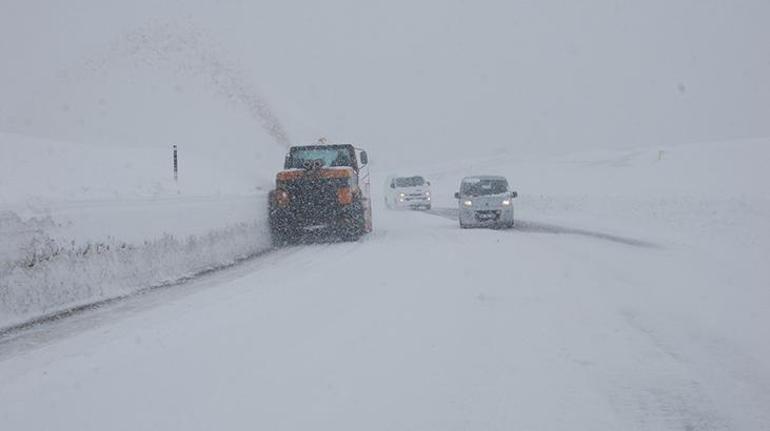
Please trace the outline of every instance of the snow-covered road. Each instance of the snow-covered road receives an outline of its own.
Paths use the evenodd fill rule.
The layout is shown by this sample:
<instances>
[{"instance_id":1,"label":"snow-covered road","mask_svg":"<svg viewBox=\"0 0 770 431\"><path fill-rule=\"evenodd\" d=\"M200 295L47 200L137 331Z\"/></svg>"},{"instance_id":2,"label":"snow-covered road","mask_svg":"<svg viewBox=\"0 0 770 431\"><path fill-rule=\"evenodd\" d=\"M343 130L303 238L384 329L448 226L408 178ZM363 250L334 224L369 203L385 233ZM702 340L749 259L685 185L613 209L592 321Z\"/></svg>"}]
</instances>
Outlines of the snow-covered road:
<instances>
[{"instance_id":1,"label":"snow-covered road","mask_svg":"<svg viewBox=\"0 0 770 431\"><path fill-rule=\"evenodd\" d=\"M375 233L357 243L316 244L283 249L184 285L160 290L0 339L0 424L4 430L270 429L388 430L635 429L770 429L770 375L763 355L769 349L755 344L768 330L756 328L767 321L757 300L761 281L751 272L742 280L740 264L707 253L632 237L587 235L563 226L556 236L546 229L460 230L455 221L425 213L376 211Z\"/></svg>"}]
</instances>

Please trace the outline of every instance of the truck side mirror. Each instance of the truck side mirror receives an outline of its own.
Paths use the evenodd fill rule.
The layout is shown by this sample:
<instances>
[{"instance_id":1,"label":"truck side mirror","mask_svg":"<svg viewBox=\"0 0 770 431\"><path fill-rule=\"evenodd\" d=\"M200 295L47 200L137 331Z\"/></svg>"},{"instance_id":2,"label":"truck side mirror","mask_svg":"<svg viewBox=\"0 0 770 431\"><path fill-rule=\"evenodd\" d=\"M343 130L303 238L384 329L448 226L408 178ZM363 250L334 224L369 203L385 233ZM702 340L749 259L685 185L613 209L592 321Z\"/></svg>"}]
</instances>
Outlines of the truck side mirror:
<instances>
[{"instance_id":1,"label":"truck side mirror","mask_svg":"<svg viewBox=\"0 0 770 431\"><path fill-rule=\"evenodd\" d=\"M390 187L391 188L395 189L395 183L391 182Z\"/></svg>"},{"instance_id":2,"label":"truck side mirror","mask_svg":"<svg viewBox=\"0 0 770 431\"><path fill-rule=\"evenodd\" d=\"M460 194L459 192L455 192L454 194L454 198L459 199L460 199Z\"/></svg>"},{"instance_id":3,"label":"truck side mirror","mask_svg":"<svg viewBox=\"0 0 770 431\"><path fill-rule=\"evenodd\" d=\"M431 186L431 182L429 181L426 182L427 186Z\"/></svg>"},{"instance_id":4,"label":"truck side mirror","mask_svg":"<svg viewBox=\"0 0 770 431\"><path fill-rule=\"evenodd\" d=\"M368 164L368 156L366 151L362 151L360 154L360 157L362 166L364 166Z\"/></svg>"},{"instance_id":5,"label":"truck side mirror","mask_svg":"<svg viewBox=\"0 0 770 431\"><path fill-rule=\"evenodd\" d=\"M511 194L511 198L516 198L518 195L519 194L515 191L512 191Z\"/></svg>"}]
</instances>

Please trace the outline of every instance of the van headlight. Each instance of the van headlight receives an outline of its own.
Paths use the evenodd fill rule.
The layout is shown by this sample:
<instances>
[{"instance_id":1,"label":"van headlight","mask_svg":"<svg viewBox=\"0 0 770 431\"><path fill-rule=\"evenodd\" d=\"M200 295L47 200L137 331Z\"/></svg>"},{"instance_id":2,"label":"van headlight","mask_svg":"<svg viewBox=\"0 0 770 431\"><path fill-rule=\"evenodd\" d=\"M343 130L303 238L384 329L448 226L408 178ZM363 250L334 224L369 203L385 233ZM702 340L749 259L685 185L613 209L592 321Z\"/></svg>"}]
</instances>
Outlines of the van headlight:
<instances>
[{"instance_id":1,"label":"van headlight","mask_svg":"<svg viewBox=\"0 0 770 431\"><path fill-rule=\"evenodd\" d=\"M473 204L471 200L466 200L464 201L463 202L463 206L468 207L472 207Z\"/></svg>"},{"instance_id":2,"label":"van headlight","mask_svg":"<svg viewBox=\"0 0 770 431\"><path fill-rule=\"evenodd\" d=\"M502 205L505 206L510 206L511 204L511 200L509 199L505 199L502 201Z\"/></svg>"}]
</instances>

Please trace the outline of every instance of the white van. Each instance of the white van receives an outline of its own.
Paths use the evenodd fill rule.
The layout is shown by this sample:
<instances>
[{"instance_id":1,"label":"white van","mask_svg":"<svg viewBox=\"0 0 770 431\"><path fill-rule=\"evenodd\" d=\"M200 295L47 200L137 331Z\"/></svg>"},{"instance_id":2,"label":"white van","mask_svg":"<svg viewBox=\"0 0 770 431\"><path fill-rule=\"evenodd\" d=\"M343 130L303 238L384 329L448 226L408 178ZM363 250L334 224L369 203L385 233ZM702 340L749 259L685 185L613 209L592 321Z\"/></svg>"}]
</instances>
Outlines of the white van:
<instances>
[{"instance_id":1,"label":"white van","mask_svg":"<svg viewBox=\"0 0 770 431\"><path fill-rule=\"evenodd\" d=\"M406 177L396 176L389 176L385 184L385 203L388 208L395 209L400 208L419 209L423 209L427 210L431 209L431 197L430 182L425 180L422 176L410 176Z\"/></svg>"},{"instance_id":2,"label":"white van","mask_svg":"<svg viewBox=\"0 0 770 431\"><path fill-rule=\"evenodd\" d=\"M461 228L484 226L497 226L509 228L514 227L514 211L512 199L517 198L517 192L510 190L506 178L501 176L474 176L462 178L459 192L455 193L455 197L458 201L459 211L459 223Z\"/></svg>"}]
</instances>

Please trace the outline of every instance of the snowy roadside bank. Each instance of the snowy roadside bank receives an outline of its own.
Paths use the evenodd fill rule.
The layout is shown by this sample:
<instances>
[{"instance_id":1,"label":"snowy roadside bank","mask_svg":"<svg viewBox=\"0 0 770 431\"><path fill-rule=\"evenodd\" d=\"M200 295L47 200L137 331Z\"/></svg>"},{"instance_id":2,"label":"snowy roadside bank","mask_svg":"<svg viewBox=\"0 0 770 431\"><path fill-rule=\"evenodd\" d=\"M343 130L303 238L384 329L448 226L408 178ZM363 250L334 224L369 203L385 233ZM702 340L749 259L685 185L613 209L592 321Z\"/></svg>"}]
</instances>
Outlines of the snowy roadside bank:
<instances>
[{"instance_id":1,"label":"snowy roadside bank","mask_svg":"<svg viewBox=\"0 0 770 431\"><path fill-rule=\"evenodd\" d=\"M270 246L266 225L264 177L243 178L234 173L208 165L203 155L186 153L185 168L189 174L176 182L169 175L169 154L149 148L119 149L54 141L0 133L0 308L0 330L80 307L128 295L155 286L166 285L212 269L226 266L267 250Z\"/></svg>"},{"instance_id":2,"label":"snowy roadside bank","mask_svg":"<svg viewBox=\"0 0 770 431\"><path fill-rule=\"evenodd\" d=\"M0 213L0 231L4 239L3 253L0 253L0 328L17 325L93 303L124 296L155 286L166 285L208 270L231 265L243 259L263 252L271 247L263 220L233 223L198 234L178 235L166 233L138 242L127 242L111 237L98 241L61 240L56 235L57 226L52 218L32 218L25 221L13 212Z\"/></svg>"}]
</instances>

